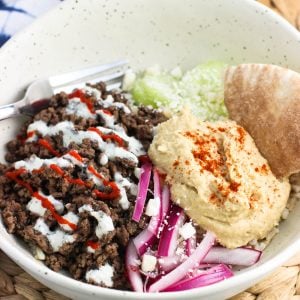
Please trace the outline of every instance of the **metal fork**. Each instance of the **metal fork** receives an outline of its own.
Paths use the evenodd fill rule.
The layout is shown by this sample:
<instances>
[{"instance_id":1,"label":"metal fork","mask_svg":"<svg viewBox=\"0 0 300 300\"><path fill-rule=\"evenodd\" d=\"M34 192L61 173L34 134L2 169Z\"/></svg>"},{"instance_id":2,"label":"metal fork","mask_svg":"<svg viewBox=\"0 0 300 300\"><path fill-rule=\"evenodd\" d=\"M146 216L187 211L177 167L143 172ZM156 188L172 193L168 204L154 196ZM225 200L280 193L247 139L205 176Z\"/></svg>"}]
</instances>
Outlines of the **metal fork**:
<instances>
[{"instance_id":1,"label":"metal fork","mask_svg":"<svg viewBox=\"0 0 300 300\"><path fill-rule=\"evenodd\" d=\"M121 86L122 78L125 73L125 66L129 63L125 60L120 60L97 66L59 75L49 77L49 78L38 80L29 85L26 91L24 98L11 104L0 106L0 120L6 119L12 117L22 114L27 115L33 115L37 113L48 106L50 101L51 96L62 91L70 92L77 88L83 88L86 82L92 83L96 83L101 81L107 83L107 90L112 90Z\"/></svg>"}]
</instances>

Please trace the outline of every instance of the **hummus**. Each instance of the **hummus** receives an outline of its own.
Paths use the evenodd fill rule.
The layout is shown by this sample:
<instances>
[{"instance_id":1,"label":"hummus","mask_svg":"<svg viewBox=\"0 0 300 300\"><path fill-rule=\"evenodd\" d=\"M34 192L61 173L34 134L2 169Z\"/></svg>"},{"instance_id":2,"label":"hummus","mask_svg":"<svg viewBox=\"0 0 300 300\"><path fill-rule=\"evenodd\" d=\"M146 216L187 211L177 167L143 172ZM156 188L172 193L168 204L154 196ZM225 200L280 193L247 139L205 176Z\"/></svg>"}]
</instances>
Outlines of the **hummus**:
<instances>
[{"instance_id":1,"label":"hummus","mask_svg":"<svg viewBox=\"0 0 300 300\"><path fill-rule=\"evenodd\" d=\"M215 233L220 243L229 248L233 248L245 245L251 241L265 238L268 234L278 223L285 207L290 193L290 185L287 179L279 180L272 173L266 160L262 157L250 135L240 126L233 121L221 121L214 123L200 121L186 110L178 115L159 125L155 136L149 150L149 155L154 164L158 167L160 171L166 174L166 179L170 186L173 201L183 208L193 221L205 229Z\"/></svg>"}]
</instances>

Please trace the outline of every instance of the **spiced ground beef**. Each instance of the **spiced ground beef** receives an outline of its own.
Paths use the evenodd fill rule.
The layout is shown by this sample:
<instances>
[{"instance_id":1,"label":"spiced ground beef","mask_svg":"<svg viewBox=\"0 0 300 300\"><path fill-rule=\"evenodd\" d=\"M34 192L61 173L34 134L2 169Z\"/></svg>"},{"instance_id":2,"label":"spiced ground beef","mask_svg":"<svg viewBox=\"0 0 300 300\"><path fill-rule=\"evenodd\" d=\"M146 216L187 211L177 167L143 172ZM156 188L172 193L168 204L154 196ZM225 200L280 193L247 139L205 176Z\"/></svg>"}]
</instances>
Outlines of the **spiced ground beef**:
<instances>
[{"instance_id":1,"label":"spiced ground beef","mask_svg":"<svg viewBox=\"0 0 300 300\"><path fill-rule=\"evenodd\" d=\"M51 99L49 107L41 111L28 121L21 129L18 137L7 144L6 161L11 164L0 164L0 208L3 221L9 233L14 234L27 242L32 247L42 250L44 263L55 271L66 270L77 280L86 281L86 272L108 263L114 268L113 283L113 288L122 289L130 289L125 275L124 260L125 250L129 240L138 234L147 224L150 218L143 216L139 224L131 220L136 198L136 194L126 189L130 208L124 209L120 206L118 197L109 200L101 199L94 194L95 183L89 178L84 170L76 165L65 168L63 177L53 169L44 166L41 172L25 172L18 174L17 181L8 176L8 172L15 171L13 163L22 160L28 160L33 154L42 159L54 158L53 152L41 145L36 140L28 141L28 126L38 120L44 121L48 126L53 126L63 121L71 121L77 130L87 130L91 127L105 126L105 121L99 114L94 118L84 118L75 114L69 114L66 109L70 100L68 94L60 93ZM63 210L60 215L72 212L78 215L79 219L76 230L73 231L74 242L63 244L59 249L54 250L46 235L35 229L35 225L40 216L29 210L27 206L32 197L32 191L19 182L24 182L31 187L33 191L42 191L44 195L50 195L63 203ZM138 180L134 173L137 166L131 161L124 159L109 160L106 164L100 162L103 154L94 140L84 139L81 144L71 143L66 147L63 142L62 132L55 135L42 136L37 132L37 139L42 138L47 141L56 152L62 155L74 149L83 158L86 165L92 165L107 181L113 181L117 172L137 186ZM154 127L165 120L165 116L159 111L146 107L138 107L126 113L121 106L106 106L105 110L114 117L115 123L123 127L128 136L134 137L141 142L146 153L152 140ZM99 239L95 233L97 221L88 211L77 211L85 205L89 206L95 211L102 211L113 220L114 229ZM102 100L112 95L115 103L122 103L130 107L126 98L122 93L106 91L104 84L100 83L92 87L100 91ZM45 223L52 231L58 228L64 232L65 228L60 228L57 220L48 209L42 217ZM87 92L85 96L93 107L94 111L104 108L99 100L94 95ZM94 253L87 251L87 241L98 242L98 247ZM70 181L66 178L75 178L89 183L89 185L80 185ZM97 187L102 193L109 192L109 186Z\"/></svg>"}]
</instances>

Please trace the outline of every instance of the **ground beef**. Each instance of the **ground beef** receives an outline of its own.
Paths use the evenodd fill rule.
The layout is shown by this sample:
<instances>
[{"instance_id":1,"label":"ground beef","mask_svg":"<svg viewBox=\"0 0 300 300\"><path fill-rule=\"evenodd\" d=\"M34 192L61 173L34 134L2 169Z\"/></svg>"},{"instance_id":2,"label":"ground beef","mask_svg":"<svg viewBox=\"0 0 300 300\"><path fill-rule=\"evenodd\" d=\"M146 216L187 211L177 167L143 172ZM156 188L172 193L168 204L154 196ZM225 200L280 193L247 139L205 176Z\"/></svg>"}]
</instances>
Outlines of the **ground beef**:
<instances>
[{"instance_id":1,"label":"ground beef","mask_svg":"<svg viewBox=\"0 0 300 300\"><path fill-rule=\"evenodd\" d=\"M45 264L55 271L66 270L77 280L86 281L86 273L90 270L96 269L108 262L114 268L113 283L113 288L129 290L128 281L125 276L124 253L130 239L137 235L149 223L149 217L143 216L139 223L131 221L136 197L130 189L126 188L129 204L129 209L123 209L119 203L119 196L113 199L107 200L95 195L95 189L103 194L112 192L112 187L108 185L99 186L87 174L87 169L76 165L63 168L63 175L53 168L43 166L41 170L28 171L18 174L17 179L8 176L9 172L15 171L14 166L0 164L0 210L5 225L9 233L15 234L34 247L39 247L45 254ZM39 141L43 138L60 156L74 150L83 158L86 165L93 165L97 172L107 181L113 182L117 172L136 185L138 181L134 174L134 170L138 166L131 160L119 158L103 163L103 155L96 141L85 139L79 144L72 142L66 147L63 142L63 132L44 136L37 130L35 140L29 141L28 126L36 121L43 121L49 126L53 126L63 121L71 121L77 130L87 131L90 127L105 126L105 120L99 115L95 118L85 118L75 114L69 114L67 108L70 100L68 94L60 93L51 99L50 106L37 114L24 124L17 138L7 143L6 161L12 163L22 160L27 160L34 155L42 159L53 158L54 154L51 149L41 145ZM149 107L138 107L126 113L120 106L124 104L131 108L131 104L126 98L124 94L117 92L108 92L103 83L90 86L101 92L101 101L93 94L86 92L85 96L96 111L100 109L105 109L108 115L114 116L115 122L129 136L134 137L141 142L146 153L152 140L154 127L166 119L162 113ZM38 191L47 197L52 196L63 204L63 208L59 215L70 213L76 214L79 219L76 230L71 232L58 224L57 217L48 209L41 217L27 208L33 197L33 191ZM56 250L52 246L47 235L35 229L38 219L42 219L45 225L52 233L58 230L67 236L72 235L73 242L66 242ZM89 207L95 212L101 212L110 217L115 228L99 238L96 233L98 221L89 211L77 211L83 207ZM103 106L103 102L109 97L113 97L115 103L120 105ZM87 241L99 244L94 252L88 251ZM68 178L80 180L86 185L76 183ZM104 285L91 280L90 283ZM108 139L108 142L114 143L114 139Z\"/></svg>"}]
</instances>

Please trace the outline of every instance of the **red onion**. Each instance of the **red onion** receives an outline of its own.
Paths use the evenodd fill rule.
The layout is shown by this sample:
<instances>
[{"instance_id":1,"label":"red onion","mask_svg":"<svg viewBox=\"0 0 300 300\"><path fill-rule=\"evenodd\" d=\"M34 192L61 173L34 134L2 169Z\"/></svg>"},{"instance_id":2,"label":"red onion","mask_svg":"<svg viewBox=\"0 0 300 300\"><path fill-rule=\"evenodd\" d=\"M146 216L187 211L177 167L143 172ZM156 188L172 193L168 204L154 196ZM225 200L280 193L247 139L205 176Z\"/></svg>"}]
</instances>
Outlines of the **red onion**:
<instances>
[{"instance_id":1,"label":"red onion","mask_svg":"<svg viewBox=\"0 0 300 300\"><path fill-rule=\"evenodd\" d=\"M174 255L167 257L159 258L158 261L160 271L167 273L171 271L175 268L181 263L187 259L187 257L178 255ZM202 263L197 266L197 269L201 269L213 267L219 264L214 264Z\"/></svg>"},{"instance_id":2,"label":"red onion","mask_svg":"<svg viewBox=\"0 0 300 300\"><path fill-rule=\"evenodd\" d=\"M209 267L216 264L239 265L240 266L250 266L254 264L259 260L262 253L261 251L250 248L243 248L229 249L218 246L216 246L211 248L211 249L201 262L202 264L198 268L204 268ZM162 271L169 272L178 266L179 264L187 259L186 257L182 257L178 255L171 256L158 259L159 266Z\"/></svg>"},{"instance_id":3,"label":"red onion","mask_svg":"<svg viewBox=\"0 0 300 300\"><path fill-rule=\"evenodd\" d=\"M175 268L181 263L186 260L186 257L182 257L179 255L172 255L174 256L163 257L158 259L158 262L160 270L164 272L169 272Z\"/></svg>"},{"instance_id":4,"label":"red onion","mask_svg":"<svg viewBox=\"0 0 300 300\"><path fill-rule=\"evenodd\" d=\"M158 232L157 237L159 238L164 227L164 222L166 219L170 206L170 190L168 186L169 185L164 185L162 190L161 199L162 200L161 207L161 223Z\"/></svg>"},{"instance_id":5,"label":"red onion","mask_svg":"<svg viewBox=\"0 0 300 300\"><path fill-rule=\"evenodd\" d=\"M138 190L137 197L133 214L132 219L137 222L139 222L143 211L147 194L151 175L152 164L148 162L145 162L141 167L141 172L140 179L138 185Z\"/></svg>"},{"instance_id":6,"label":"red onion","mask_svg":"<svg viewBox=\"0 0 300 300\"><path fill-rule=\"evenodd\" d=\"M147 276L145 279L143 286L143 292L146 293L148 292L148 287L147 289L149 281L151 278L152 277Z\"/></svg>"},{"instance_id":7,"label":"red onion","mask_svg":"<svg viewBox=\"0 0 300 300\"><path fill-rule=\"evenodd\" d=\"M201 287L213 284L233 276L233 272L225 265L221 264L191 278L185 279L174 284L164 289L164 291L179 291L191 289L199 287Z\"/></svg>"},{"instance_id":8,"label":"red onion","mask_svg":"<svg viewBox=\"0 0 300 300\"><path fill-rule=\"evenodd\" d=\"M126 251L125 264L129 280L133 290L137 292L143 292L143 283L141 275L139 269L139 263L138 265L139 258L136 250L134 244L130 242L127 247Z\"/></svg>"},{"instance_id":9,"label":"red onion","mask_svg":"<svg viewBox=\"0 0 300 300\"><path fill-rule=\"evenodd\" d=\"M190 256L192 253L196 248L196 235L193 235L193 236L186 240L186 252L187 256Z\"/></svg>"},{"instance_id":10,"label":"red onion","mask_svg":"<svg viewBox=\"0 0 300 300\"><path fill-rule=\"evenodd\" d=\"M218 265L220 264L212 264L202 263L204 264L199 264L198 268L201 269L205 269L217 266Z\"/></svg>"},{"instance_id":11,"label":"red onion","mask_svg":"<svg viewBox=\"0 0 300 300\"><path fill-rule=\"evenodd\" d=\"M162 195L162 202L161 211L162 219L163 221L166 217L168 213L170 205L170 190L168 186L166 185L163 186Z\"/></svg>"},{"instance_id":12,"label":"red onion","mask_svg":"<svg viewBox=\"0 0 300 300\"><path fill-rule=\"evenodd\" d=\"M156 169L155 168L153 172L154 192L154 197L155 199L159 199L159 212L157 216L152 216L148 226L148 230L155 235L157 235L161 221L162 202L161 195L161 191L159 175Z\"/></svg>"},{"instance_id":13,"label":"red onion","mask_svg":"<svg viewBox=\"0 0 300 300\"><path fill-rule=\"evenodd\" d=\"M184 221L185 217L184 211L179 207L175 205L173 205L170 210L169 217L167 225L164 226L160 239L158 249L158 256L170 256L174 254L176 250L177 246L177 242L179 233L179 229L182 225Z\"/></svg>"},{"instance_id":14,"label":"red onion","mask_svg":"<svg viewBox=\"0 0 300 300\"><path fill-rule=\"evenodd\" d=\"M243 248L229 249L221 247L213 247L211 250L203 260L202 262L205 263L221 263L230 265L249 266L250 266L256 263L260 258L262 253L261 251L250 248L242 247Z\"/></svg>"},{"instance_id":15,"label":"red onion","mask_svg":"<svg viewBox=\"0 0 300 300\"><path fill-rule=\"evenodd\" d=\"M139 255L142 256L147 250L149 248L153 245L156 239L156 236L146 228L139 234L133 240L134 245Z\"/></svg>"},{"instance_id":16,"label":"red onion","mask_svg":"<svg viewBox=\"0 0 300 300\"><path fill-rule=\"evenodd\" d=\"M158 292L164 290L173 285L183 278L187 275L189 271L199 264L207 254L213 245L215 241L215 236L212 232L207 232L204 238L199 245L195 250L191 256L187 258L187 260L181 264L176 268L172 271L151 285L148 292Z\"/></svg>"},{"instance_id":17,"label":"red onion","mask_svg":"<svg viewBox=\"0 0 300 300\"><path fill-rule=\"evenodd\" d=\"M153 173L154 190L154 197L158 197L157 198L161 199L161 192L162 194L161 188L159 174L156 168L154 168Z\"/></svg>"},{"instance_id":18,"label":"red onion","mask_svg":"<svg viewBox=\"0 0 300 300\"><path fill-rule=\"evenodd\" d=\"M154 197L158 199L159 199L159 212L157 216L152 216L148 225L142 232L133 239L133 242L136 248L138 253L140 256L144 254L147 250L148 248L152 246L155 241L156 241L159 229L161 225L162 219L161 220L162 208L161 190L158 171L154 169L153 175L154 187Z\"/></svg>"}]
</instances>

